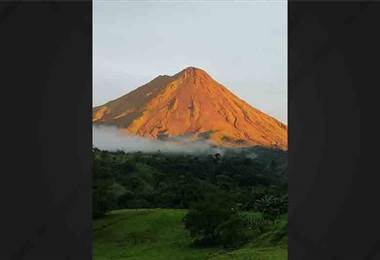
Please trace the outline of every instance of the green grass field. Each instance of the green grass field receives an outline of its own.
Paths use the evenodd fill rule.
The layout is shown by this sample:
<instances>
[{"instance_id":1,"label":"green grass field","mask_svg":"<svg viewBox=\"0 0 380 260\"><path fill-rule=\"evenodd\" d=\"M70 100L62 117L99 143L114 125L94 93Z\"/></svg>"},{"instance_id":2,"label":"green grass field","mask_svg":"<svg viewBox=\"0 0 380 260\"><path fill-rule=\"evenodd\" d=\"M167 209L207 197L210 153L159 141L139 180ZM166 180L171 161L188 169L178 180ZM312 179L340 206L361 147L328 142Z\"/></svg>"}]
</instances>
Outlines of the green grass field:
<instances>
[{"instance_id":1,"label":"green grass field","mask_svg":"<svg viewBox=\"0 0 380 260\"><path fill-rule=\"evenodd\" d=\"M272 233L269 232L262 235L259 239L236 250L229 251L219 248L200 248L191 246L191 240L183 225L182 220L187 210L169 209L145 209L133 210L130 209L113 211L104 218L93 221L93 260L148 259L178 260L187 259L243 259L266 260L282 260L287 259L287 242L284 238L276 247L267 242Z\"/></svg>"}]
</instances>

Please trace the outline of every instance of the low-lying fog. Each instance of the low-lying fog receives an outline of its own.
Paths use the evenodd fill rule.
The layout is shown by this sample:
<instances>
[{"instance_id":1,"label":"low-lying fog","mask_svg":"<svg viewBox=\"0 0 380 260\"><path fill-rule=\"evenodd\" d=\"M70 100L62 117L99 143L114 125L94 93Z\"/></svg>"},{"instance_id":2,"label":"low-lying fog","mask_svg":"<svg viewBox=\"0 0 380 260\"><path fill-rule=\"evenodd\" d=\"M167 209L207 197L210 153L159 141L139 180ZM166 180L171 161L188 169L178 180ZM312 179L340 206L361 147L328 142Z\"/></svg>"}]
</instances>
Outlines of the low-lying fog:
<instances>
[{"instance_id":1,"label":"low-lying fog","mask_svg":"<svg viewBox=\"0 0 380 260\"><path fill-rule=\"evenodd\" d=\"M135 152L139 151L144 152L157 152L157 151L173 153L211 153L222 152L222 150L212 146L212 144L206 141L189 142L189 141L185 139L174 142L156 140L152 140L145 138L136 136L128 135L119 131L116 127L106 126L93 126L93 146L99 149L111 151L123 150L125 152Z\"/></svg>"}]
</instances>

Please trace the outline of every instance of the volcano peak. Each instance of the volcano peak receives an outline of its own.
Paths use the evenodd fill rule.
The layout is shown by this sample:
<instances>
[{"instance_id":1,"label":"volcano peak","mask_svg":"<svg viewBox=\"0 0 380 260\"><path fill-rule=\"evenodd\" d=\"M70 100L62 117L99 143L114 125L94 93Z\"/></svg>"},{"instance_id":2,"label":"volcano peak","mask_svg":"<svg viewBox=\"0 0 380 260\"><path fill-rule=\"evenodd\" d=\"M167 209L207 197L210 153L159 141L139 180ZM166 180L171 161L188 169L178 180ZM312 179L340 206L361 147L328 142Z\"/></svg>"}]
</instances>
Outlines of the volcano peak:
<instances>
[{"instance_id":1,"label":"volcano peak","mask_svg":"<svg viewBox=\"0 0 380 260\"><path fill-rule=\"evenodd\" d=\"M211 77L205 70L195 67L191 66L184 69L176 75L177 77L186 78L198 78L207 79L211 79Z\"/></svg>"},{"instance_id":2,"label":"volcano peak","mask_svg":"<svg viewBox=\"0 0 380 260\"><path fill-rule=\"evenodd\" d=\"M155 139L163 135L171 138L190 134L195 138L206 138L217 145L226 146L251 146L255 145L287 149L287 127L282 123L251 106L237 97L225 87L213 79L202 69L194 67L188 67L172 76L166 76L160 77L121 97L102 106L93 109L93 123L97 125L113 125L132 134Z\"/></svg>"}]
</instances>

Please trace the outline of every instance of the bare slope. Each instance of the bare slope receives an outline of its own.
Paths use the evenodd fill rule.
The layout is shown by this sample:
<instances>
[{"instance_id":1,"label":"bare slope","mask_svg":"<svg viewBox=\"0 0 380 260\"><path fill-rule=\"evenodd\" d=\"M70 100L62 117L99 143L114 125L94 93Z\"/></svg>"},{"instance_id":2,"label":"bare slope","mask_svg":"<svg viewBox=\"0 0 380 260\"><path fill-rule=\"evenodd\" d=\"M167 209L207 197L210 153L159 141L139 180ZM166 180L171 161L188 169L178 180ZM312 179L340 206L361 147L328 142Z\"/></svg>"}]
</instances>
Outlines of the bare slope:
<instances>
[{"instance_id":1,"label":"bare slope","mask_svg":"<svg viewBox=\"0 0 380 260\"><path fill-rule=\"evenodd\" d=\"M287 126L270 116L254 108L236 96L226 88L214 80L204 70L190 67L172 76L160 76L143 86L133 91L128 94L99 107L95 107L93 111L93 124L98 125L113 125L124 130L129 133L145 137L152 138L188 136L192 138L207 138L217 145L224 146L248 146L257 145L287 149Z\"/></svg>"}]
</instances>

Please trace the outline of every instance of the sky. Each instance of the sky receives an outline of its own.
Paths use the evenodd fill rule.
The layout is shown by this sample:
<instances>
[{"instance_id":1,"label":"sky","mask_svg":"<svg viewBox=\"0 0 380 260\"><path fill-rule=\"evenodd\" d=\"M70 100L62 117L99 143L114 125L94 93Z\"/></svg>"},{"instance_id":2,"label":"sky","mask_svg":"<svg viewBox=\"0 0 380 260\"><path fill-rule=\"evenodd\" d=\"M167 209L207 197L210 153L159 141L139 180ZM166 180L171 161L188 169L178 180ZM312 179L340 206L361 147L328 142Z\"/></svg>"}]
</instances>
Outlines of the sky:
<instances>
[{"instance_id":1,"label":"sky","mask_svg":"<svg viewBox=\"0 0 380 260\"><path fill-rule=\"evenodd\" d=\"M189 66L201 68L217 81L254 107L287 124L287 1L281 1L206 1L139 1L94 0L93 5L93 105L97 106L123 95L148 82L159 75L172 75Z\"/></svg>"}]
</instances>

